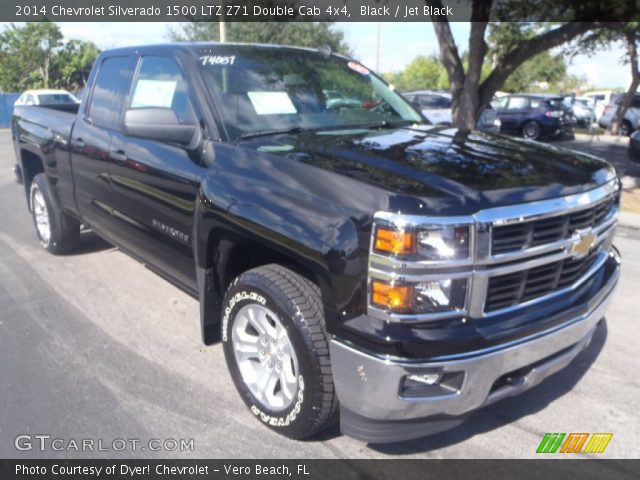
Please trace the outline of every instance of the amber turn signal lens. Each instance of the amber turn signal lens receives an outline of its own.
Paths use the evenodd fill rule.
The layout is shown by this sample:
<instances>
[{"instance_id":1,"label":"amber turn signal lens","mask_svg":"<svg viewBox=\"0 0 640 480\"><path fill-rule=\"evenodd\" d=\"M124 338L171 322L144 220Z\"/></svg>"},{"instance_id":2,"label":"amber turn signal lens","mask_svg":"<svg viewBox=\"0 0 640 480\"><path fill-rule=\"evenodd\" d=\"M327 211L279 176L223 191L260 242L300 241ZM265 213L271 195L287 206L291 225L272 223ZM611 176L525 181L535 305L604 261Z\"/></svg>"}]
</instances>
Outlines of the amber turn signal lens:
<instances>
[{"instance_id":1,"label":"amber turn signal lens","mask_svg":"<svg viewBox=\"0 0 640 480\"><path fill-rule=\"evenodd\" d=\"M405 285L401 286L394 286L384 283L376 281L372 281L372 303L377 306L390 309L394 311L400 311L410 309L412 304L413 291L413 287Z\"/></svg>"},{"instance_id":2,"label":"amber turn signal lens","mask_svg":"<svg viewBox=\"0 0 640 480\"><path fill-rule=\"evenodd\" d=\"M376 228L374 246L375 250L395 254L416 254L416 236L415 232L407 232L379 227Z\"/></svg>"}]
</instances>

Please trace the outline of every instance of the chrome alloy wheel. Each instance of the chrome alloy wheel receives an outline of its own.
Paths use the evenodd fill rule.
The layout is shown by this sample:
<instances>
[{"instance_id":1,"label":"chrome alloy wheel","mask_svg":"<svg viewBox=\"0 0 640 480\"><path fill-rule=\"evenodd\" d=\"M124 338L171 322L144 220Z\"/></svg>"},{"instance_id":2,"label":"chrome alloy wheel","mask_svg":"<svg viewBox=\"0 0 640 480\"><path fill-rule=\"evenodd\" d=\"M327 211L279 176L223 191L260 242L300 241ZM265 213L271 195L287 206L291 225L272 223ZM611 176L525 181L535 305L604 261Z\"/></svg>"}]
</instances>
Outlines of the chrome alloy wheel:
<instances>
[{"instance_id":1,"label":"chrome alloy wheel","mask_svg":"<svg viewBox=\"0 0 640 480\"><path fill-rule=\"evenodd\" d=\"M276 314L266 307L256 304L250 304L244 306L237 312L232 331L232 343L236 361L244 382L256 399L265 407L273 411L283 411L291 405L297 392L298 362L286 329Z\"/></svg>"},{"instance_id":2,"label":"chrome alloy wheel","mask_svg":"<svg viewBox=\"0 0 640 480\"><path fill-rule=\"evenodd\" d=\"M49 244L51 236L51 228L48 210L42 193L40 189L35 186L32 190L32 208L37 229L41 241L45 248Z\"/></svg>"}]
</instances>

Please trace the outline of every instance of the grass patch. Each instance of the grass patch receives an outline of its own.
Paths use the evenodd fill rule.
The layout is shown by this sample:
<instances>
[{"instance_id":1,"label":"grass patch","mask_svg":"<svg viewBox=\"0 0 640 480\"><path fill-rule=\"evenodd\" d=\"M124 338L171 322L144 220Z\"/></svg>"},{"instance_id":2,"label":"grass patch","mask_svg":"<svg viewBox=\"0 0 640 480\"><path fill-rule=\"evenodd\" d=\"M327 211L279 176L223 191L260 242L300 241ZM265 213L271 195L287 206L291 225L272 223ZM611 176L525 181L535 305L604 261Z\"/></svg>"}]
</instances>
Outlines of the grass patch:
<instances>
[{"instance_id":1,"label":"grass patch","mask_svg":"<svg viewBox=\"0 0 640 480\"><path fill-rule=\"evenodd\" d=\"M589 131L589 129L585 127L575 127L574 129L574 133L578 134L591 135L604 135L606 132L607 134L606 130L600 127L593 127L591 131Z\"/></svg>"}]
</instances>

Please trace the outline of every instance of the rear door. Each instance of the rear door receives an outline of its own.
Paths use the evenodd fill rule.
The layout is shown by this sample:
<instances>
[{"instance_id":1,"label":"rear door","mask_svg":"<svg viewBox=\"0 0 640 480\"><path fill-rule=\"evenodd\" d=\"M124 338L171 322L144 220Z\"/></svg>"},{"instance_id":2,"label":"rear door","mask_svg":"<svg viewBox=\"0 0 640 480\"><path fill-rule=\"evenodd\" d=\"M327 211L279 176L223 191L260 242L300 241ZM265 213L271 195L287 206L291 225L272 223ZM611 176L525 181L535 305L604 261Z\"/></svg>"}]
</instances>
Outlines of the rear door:
<instances>
[{"instance_id":1,"label":"rear door","mask_svg":"<svg viewBox=\"0 0 640 480\"><path fill-rule=\"evenodd\" d=\"M76 120L70 139L71 159L74 181L74 194L79 211L86 222L104 234L108 234L112 219L112 200L109 176L109 153L111 140L118 125L118 119L116 113L120 111L125 90L128 83L131 70L131 58L127 56L104 57L98 68L91 93L86 106Z\"/></svg>"},{"instance_id":2,"label":"rear door","mask_svg":"<svg viewBox=\"0 0 640 480\"><path fill-rule=\"evenodd\" d=\"M198 189L206 170L201 164L197 152L191 151L186 147L161 141L130 137L119 131L114 134L110 155L110 174L114 197L114 219L119 237L119 243L140 256L152 267L188 289L195 289L195 265L192 246L194 211ZM125 107L132 109L150 107L172 109L181 124L198 124L200 116L196 115L187 79L176 60L171 57L148 55L139 57L135 76Z\"/></svg>"},{"instance_id":3,"label":"rear door","mask_svg":"<svg viewBox=\"0 0 640 480\"><path fill-rule=\"evenodd\" d=\"M528 97L520 96L512 96L508 98L506 106L502 112L500 117L502 124L502 130L511 133L518 134L521 126L528 118L530 111L530 100Z\"/></svg>"}]
</instances>

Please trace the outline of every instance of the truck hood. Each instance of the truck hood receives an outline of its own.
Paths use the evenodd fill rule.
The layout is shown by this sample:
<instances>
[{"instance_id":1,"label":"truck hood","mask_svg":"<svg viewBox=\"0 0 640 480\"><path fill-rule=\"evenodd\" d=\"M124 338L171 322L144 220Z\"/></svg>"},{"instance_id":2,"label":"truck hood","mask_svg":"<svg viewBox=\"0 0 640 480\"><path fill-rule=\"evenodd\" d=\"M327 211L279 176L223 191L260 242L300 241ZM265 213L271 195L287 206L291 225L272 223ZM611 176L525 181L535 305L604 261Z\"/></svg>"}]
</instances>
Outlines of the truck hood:
<instances>
[{"instance_id":1,"label":"truck hood","mask_svg":"<svg viewBox=\"0 0 640 480\"><path fill-rule=\"evenodd\" d=\"M582 192L611 181L616 175L612 166L599 158L546 144L479 132L464 132L448 127L419 126L407 128L318 132L257 138L243 143L244 146L286 157L336 174L335 181L340 182L339 177L345 176L402 198L422 199L434 213L469 213L485 208L547 199Z\"/></svg>"}]
</instances>

